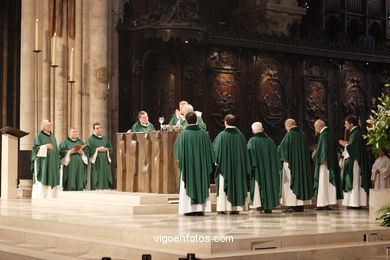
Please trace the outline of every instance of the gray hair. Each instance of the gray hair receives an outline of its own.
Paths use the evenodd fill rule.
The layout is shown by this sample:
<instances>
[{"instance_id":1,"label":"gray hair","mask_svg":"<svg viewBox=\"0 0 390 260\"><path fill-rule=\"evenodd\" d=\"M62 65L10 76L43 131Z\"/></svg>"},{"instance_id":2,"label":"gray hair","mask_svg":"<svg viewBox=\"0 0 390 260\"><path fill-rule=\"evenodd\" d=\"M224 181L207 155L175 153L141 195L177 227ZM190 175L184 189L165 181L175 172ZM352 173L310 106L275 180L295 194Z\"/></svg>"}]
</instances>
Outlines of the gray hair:
<instances>
[{"instance_id":1,"label":"gray hair","mask_svg":"<svg viewBox=\"0 0 390 260\"><path fill-rule=\"evenodd\" d=\"M326 125L326 124L323 120L319 119L315 121L315 125L317 125L321 127L325 127Z\"/></svg>"},{"instance_id":2,"label":"gray hair","mask_svg":"<svg viewBox=\"0 0 390 260\"><path fill-rule=\"evenodd\" d=\"M296 121L293 119L290 118L285 121L285 126L287 126L292 127L297 126Z\"/></svg>"},{"instance_id":3,"label":"gray hair","mask_svg":"<svg viewBox=\"0 0 390 260\"><path fill-rule=\"evenodd\" d=\"M192 105L188 104L184 106L183 109L184 114L187 114L189 112L194 112L194 109Z\"/></svg>"},{"instance_id":4,"label":"gray hair","mask_svg":"<svg viewBox=\"0 0 390 260\"><path fill-rule=\"evenodd\" d=\"M264 130L264 129L262 125L262 123L258 122L254 122L251 127L254 133L263 132Z\"/></svg>"},{"instance_id":5,"label":"gray hair","mask_svg":"<svg viewBox=\"0 0 390 260\"><path fill-rule=\"evenodd\" d=\"M50 124L50 121L46 119L45 119L41 121L41 129L43 129L46 124Z\"/></svg>"}]
</instances>

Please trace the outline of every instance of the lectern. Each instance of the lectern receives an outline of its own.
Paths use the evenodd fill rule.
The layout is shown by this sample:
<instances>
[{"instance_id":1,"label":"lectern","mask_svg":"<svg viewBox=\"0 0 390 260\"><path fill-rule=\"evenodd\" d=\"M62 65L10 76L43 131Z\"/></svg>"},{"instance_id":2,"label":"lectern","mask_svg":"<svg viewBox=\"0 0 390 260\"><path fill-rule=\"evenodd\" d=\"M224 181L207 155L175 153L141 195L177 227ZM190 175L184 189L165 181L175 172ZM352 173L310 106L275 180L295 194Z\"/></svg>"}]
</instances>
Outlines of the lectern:
<instances>
[{"instance_id":1,"label":"lectern","mask_svg":"<svg viewBox=\"0 0 390 260\"><path fill-rule=\"evenodd\" d=\"M1 129L0 128L0 132L2 135L2 142L1 165L1 199L16 199L17 182L18 172L18 145L19 139L23 137L29 133L25 132L10 126L7 126Z\"/></svg>"}]
</instances>

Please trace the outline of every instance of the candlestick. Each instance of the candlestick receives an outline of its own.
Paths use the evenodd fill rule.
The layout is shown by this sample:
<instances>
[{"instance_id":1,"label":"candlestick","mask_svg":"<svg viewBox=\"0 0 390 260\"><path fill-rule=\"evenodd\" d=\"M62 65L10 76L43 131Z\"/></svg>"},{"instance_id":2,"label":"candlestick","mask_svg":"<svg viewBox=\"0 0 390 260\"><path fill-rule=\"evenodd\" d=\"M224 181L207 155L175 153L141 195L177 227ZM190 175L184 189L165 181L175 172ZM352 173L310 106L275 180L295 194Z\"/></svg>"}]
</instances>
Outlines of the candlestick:
<instances>
[{"instance_id":1,"label":"candlestick","mask_svg":"<svg viewBox=\"0 0 390 260\"><path fill-rule=\"evenodd\" d=\"M70 56L69 61L70 59L69 64L69 82L71 83L75 82L74 75L74 48L71 48Z\"/></svg>"},{"instance_id":2,"label":"candlestick","mask_svg":"<svg viewBox=\"0 0 390 260\"><path fill-rule=\"evenodd\" d=\"M35 24L35 30L34 45L34 50L32 51L36 52L40 52L39 47L39 19L36 19Z\"/></svg>"},{"instance_id":3,"label":"candlestick","mask_svg":"<svg viewBox=\"0 0 390 260\"><path fill-rule=\"evenodd\" d=\"M56 67L57 66L56 61L56 34L55 32L52 38L51 55L51 65L52 67Z\"/></svg>"}]
</instances>

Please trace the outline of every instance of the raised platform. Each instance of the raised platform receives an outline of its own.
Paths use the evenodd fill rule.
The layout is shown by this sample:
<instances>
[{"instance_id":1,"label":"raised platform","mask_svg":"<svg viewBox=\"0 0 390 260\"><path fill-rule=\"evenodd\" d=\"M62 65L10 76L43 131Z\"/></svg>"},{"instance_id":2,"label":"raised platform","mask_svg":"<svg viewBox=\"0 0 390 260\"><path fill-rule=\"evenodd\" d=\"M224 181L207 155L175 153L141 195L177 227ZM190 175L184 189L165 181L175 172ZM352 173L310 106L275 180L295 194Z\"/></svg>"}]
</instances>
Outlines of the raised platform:
<instances>
[{"instance_id":1,"label":"raised platform","mask_svg":"<svg viewBox=\"0 0 390 260\"><path fill-rule=\"evenodd\" d=\"M385 247L390 246L390 229L369 222L368 210L341 210L321 211L307 210L303 213L288 214L277 211L271 214L263 214L253 211L231 216L210 213L203 217L187 217L174 214L136 215L122 211L122 204L130 203L144 205L154 205L161 203L168 203L176 198L169 195L163 195L119 194L115 192L87 192L82 195L85 201L91 201L91 207L75 207L83 204L76 204L70 209L71 197L80 198L79 192L71 192L64 198L58 199L56 204L52 201L45 204L28 200L18 200L0 201L0 259L7 259L13 252L20 257L15 259L99 259L103 256L109 256L115 259L140 259L143 253L152 254L153 259L177 259L186 255L186 253L195 252L198 259L290 259L336 260L341 259L378 259L385 254ZM155 240L165 236L211 236L231 236L234 242L202 242L194 243L185 241L165 244ZM99 205L99 209L93 209L92 205ZM106 211L101 203L107 203ZM120 209L114 210L117 202ZM32 258L21 258L27 256Z\"/></svg>"},{"instance_id":2,"label":"raised platform","mask_svg":"<svg viewBox=\"0 0 390 260\"><path fill-rule=\"evenodd\" d=\"M160 214L174 214L178 212L178 194L164 194L120 192L111 190L109 191L90 191L76 192L72 191L60 192L57 198L51 199L32 199L32 206L50 207L55 206L62 209L79 210L90 212L108 212L119 214L141 215Z\"/></svg>"}]
</instances>

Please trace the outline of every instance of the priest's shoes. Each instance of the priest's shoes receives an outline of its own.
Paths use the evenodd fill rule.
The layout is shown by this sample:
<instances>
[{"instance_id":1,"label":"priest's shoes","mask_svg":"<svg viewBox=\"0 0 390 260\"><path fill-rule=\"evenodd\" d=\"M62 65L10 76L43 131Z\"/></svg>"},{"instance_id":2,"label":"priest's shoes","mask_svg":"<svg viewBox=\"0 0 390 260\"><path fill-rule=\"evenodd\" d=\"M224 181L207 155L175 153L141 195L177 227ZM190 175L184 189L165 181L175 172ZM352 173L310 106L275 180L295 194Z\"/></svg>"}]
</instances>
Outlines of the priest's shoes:
<instances>
[{"instance_id":1,"label":"priest's shoes","mask_svg":"<svg viewBox=\"0 0 390 260\"><path fill-rule=\"evenodd\" d=\"M267 214L273 213L272 212L272 210L264 210L263 212Z\"/></svg>"},{"instance_id":2,"label":"priest's shoes","mask_svg":"<svg viewBox=\"0 0 390 260\"><path fill-rule=\"evenodd\" d=\"M282 211L282 212L287 213L300 212L304 212L304 207L302 206L296 206L294 207L290 207Z\"/></svg>"},{"instance_id":3,"label":"priest's shoes","mask_svg":"<svg viewBox=\"0 0 390 260\"><path fill-rule=\"evenodd\" d=\"M326 207L315 207L314 210L331 210L333 209L328 206L324 206Z\"/></svg>"},{"instance_id":4,"label":"priest's shoes","mask_svg":"<svg viewBox=\"0 0 390 260\"><path fill-rule=\"evenodd\" d=\"M184 216L204 216L204 212L191 212L189 213L185 213Z\"/></svg>"}]
</instances>

